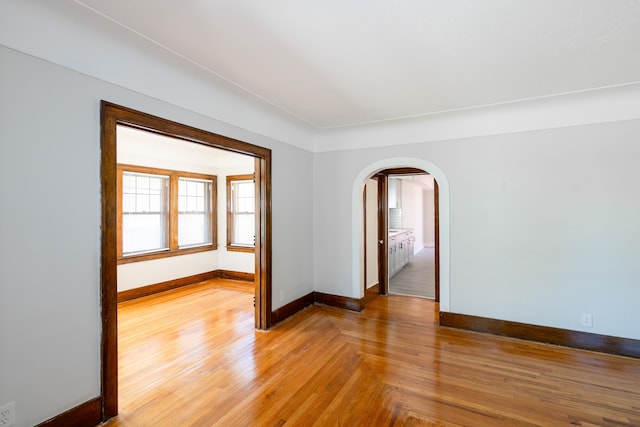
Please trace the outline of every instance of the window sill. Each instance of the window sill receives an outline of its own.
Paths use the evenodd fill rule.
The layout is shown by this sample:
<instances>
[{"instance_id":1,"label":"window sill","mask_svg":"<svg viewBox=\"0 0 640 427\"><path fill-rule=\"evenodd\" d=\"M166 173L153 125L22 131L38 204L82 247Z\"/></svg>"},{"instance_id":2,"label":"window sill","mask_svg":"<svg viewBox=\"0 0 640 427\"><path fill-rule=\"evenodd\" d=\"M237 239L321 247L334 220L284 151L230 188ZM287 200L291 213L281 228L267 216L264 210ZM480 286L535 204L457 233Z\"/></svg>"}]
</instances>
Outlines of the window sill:
<instances>
[{"instance_id":1,"label":"window sill","mask_svg":"<svg viewBox=\"0 0 640 427\"><path fill-rule=\"evenodd\" d=\"M230 245L229 245L226 246L227 251L234 252L244 252L251 253L255 252L255 247L253 246Z\"/></svg>"},{"instance_id":2,"label":"window sill","mask_svg":"<svg viewBox=\"0 0 640 427\"><path fill-rule=\"evenodd\" d=\"M122 257L117 258L117 265L164 258L178 256L195 253L217 250L217 245L204 245L202 246L193 247L169 251L162 251Z\"/></svg>"}]
</instances>

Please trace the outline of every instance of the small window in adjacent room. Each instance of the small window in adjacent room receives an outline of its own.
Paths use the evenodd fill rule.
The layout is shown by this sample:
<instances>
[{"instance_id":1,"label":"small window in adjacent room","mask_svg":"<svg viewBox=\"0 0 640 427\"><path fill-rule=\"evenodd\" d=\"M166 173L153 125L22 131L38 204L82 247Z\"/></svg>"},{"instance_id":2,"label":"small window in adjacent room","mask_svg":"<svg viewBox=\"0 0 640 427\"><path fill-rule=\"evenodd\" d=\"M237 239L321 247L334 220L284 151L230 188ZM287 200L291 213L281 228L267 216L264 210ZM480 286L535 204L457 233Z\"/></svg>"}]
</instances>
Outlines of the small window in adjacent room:
<instances>
[{"instance_id":1,"label":"small window in adjacent room","mask_svg":"<svg viewBox=\"0 0 640 427\"><path fill-rule=\"evenodd\" d=\"M238 251L253 252L255 247L255 191L254 178L252 174L240 175L227 176L227 249L231 251Z\"/></svg>"},{"instance_id":2,"label":"small window in adjacent room","mask_svg":"<svg viewBox=\"0 0 640 427\"><path fill-rule=\"evenodd\" d=\"M121 164L118 167L118 187L119 205L118 228L118 263L125 263L216 249L216 176Z\"/></svg>"},{"instance_id":3,"label":"small window in adjacent room","mask_svg":"<svg viewBox=\"0 0 640 427\"><path fill-rule=\"evenodd\" d=\"M211 196L212 181L210 180L187 178L178 178L178 246L181 248L191 246L203 245L212 243L211 222L212 209Z\"/></svg>"},{"instance_id":4,"label":"small window in adjacent room","mask_svg":"<svg viewBox=\"0 0 640 427\"><path fill-rule=\"evenodd\" d=\"M169 202L168 193L169 177L167 176L129 172L124 172L122 179L122 251L124 256L155 251L169 250L168 240L168 208Z\"/></svg>"}]
</instances>

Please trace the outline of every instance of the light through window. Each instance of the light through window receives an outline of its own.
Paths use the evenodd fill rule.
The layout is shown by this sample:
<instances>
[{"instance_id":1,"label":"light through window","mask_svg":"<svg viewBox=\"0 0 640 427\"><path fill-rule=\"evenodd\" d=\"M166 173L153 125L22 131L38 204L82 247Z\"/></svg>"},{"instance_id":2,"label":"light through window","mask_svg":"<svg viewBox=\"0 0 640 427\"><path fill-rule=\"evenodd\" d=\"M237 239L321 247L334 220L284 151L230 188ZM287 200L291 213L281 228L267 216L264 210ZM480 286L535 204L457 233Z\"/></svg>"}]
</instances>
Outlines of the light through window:
<instances>
[{"instance_id":1,"label":"light through window","mask_svg":"<svg viewBox=\"0 0 640 427\"><path fill-rule=\"evenodd\" d=\"M179 247L210 244L212 239L211 226L211 193L212 181L187 178L179 178L178 183L178 243Z\"/></svg>"},{"instance_id":2,"label":"light through window","mask_svg":"<svg viewBox=\"0 0 640 427\"><path fill-rule=\"evenodd\" d=\"M253 249L255 245L255 188L253 175L235 175L227 177L228 210L227 221L227 249L232 250Z\"/></svg>"},{"instance_id":3,"label":"light through window","mask_svg":"<svg viewBox=\"0 0 640 427\"><path fill-rule=\"evenodd\" d=\"M122 246L123 255L127 255L168 249L168 189L169 177L165 176L126 172L123 174L122 195L122 227L123 231Z\"/></svg>"},{"instance_id":4,"label":"light through window","mask_svg":"<svg viewBox=\"0 0 640 427\"><path fill-rule=\"evenodd\" d=\"M119 217L118 232L118 263L124 263L216 249L216 176L132 165L118 164Z\"/></svg>"}]
</instances>

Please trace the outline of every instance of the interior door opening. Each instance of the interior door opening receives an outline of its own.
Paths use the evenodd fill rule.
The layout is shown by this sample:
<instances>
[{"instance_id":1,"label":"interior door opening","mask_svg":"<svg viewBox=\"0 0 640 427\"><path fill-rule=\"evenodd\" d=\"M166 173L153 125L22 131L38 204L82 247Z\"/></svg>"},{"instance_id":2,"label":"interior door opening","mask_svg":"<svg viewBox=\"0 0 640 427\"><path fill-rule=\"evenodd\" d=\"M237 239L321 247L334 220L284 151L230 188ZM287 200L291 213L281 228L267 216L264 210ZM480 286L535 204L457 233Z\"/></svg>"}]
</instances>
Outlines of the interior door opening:
<instances>
[{"instance_id":1,"label":"interior door opening","mask_svg":"<svg viewBox=\"0 0 640 427\"><path fill-rule=\"evenodd\" d=\"M101 164L102 200L102 241L101 298L103 323L102 340L102 394L103 420L108 419L118 414L117 296L118 292L118 258L122 261L123 245L122 236L118 232L118 218L123 213L118 201L118 186L122 184L123 175L118 169L118 127L144 132L148 134L176 140L193 150L224 155L228 153L228 158L243 159L245 169L250 163L255 179L254 203L255 247L252 264L254 273L255 293L255 328L266 329L271 326L271 167L271 154L270 150L115 105L102 101ZM202 220L199 209L194 208L188 212L194 214L184 220L194 231L185 240L174 235L171 231L171 222L179 222L178 218L169 220L166 227L156 227L160 234L167 233L171 234L154 254L146 254L144 250L136 252L137 256L156 258L172 251L194 253L202 250L197 230L202 228ZM148 190L154 186L160 188L164 184L149 183L148 177L165 176L167 170L174 171L171 167L161 168L150 169L145 169L140 180L143 195L138 198L149 206L157 206L157 202L148 199L159 199ZM189 201L199 205L202 183L208 181L200 176L184 175L189 187L194 189ZM171 210L179 211L177 196L167 196L168 204L175 202L176 207L163 210L147 208L140 211L141 216L172 216ZM140 159L157 156L157 150L134 150L127 152L128 159ZM139 249L149 244L153 247L157 239L154 237L131 247ZM217 240L206 244L217 245ZM217 226L214 218L211 226ZM212 178L208 185L214 186ZM217 239L214 230L212 239ZM151 218L152 223L158 218Z\"/></svg>"},{"instance_id":2,"label":"interior door opening","mask_svg":"<svg viewBox=\"0 0 640 427\"><path fill-rule=\"evenodd\" d=\"M161 135L144 130L117 125L118 199L118 263L117 284L119 301L132 301L118 307L119 413L132 413L147 402L143 396L162 389L162 385L153 386L160 377L168 377L176 361L157 363L158 350L164 355L185 342L172 338L190 332L194 337L199 337L198 326L204 321L198 312L188 313L181 308L197 288L203 296L211 297L205 287L230 287L230 282L216 278L235 278L233 291L255 292L255 264L254 260L255 208L254 157ZM253 311L251 299L245 295L244 310ZM193 285L186 289L162 295L157 293L173 290L184 285ZM145 321L157 311L165 313L153 322ZM210 277L214 278L206 285L194 285ZM175 330L174 334L164 335L164 328ZM138 298L156 294L153 300ZM233 318L246 325L244 317ZM223 298L216 305L228 302ZM215 295L227 295L219 290ZM176 300L175 295L184 295ZM130 313L144 313L136 316Z\"/></svg>"},{"instance_id":3,"label":"interior door opening","mask_svg":"<svg viewBox=\"0 0 640 427\"><path fill-rule=\"evenodd\" d=\"M406 173L388 175L387 192L388 207L387 226L388 249L387 253L388 293L402 295L417 296L435 300L436 296L435 257L435 228L434 193L435 181L431 175L424 173L410 174Z\"/></svg>"},{"instance_id":4,"label":"interior door opening","mask_svg":"<svg viewBox=\"0 0 640 427\"><path fill-rule=\"evenodd\" d=\"M423 170L414 168L395 168L381 171L365 182L363 193L363 250L364 266L363 270L365 302L371 299L377 294L397 294L424 297L439 302L439 229L438 206L438 185L434 178ZM375 262L377 268L374 289L372 267ZM377 254L377 260L370 255L375 250ZM376 227L376 233L371 232Z\"/></svg>"}]
</instances>

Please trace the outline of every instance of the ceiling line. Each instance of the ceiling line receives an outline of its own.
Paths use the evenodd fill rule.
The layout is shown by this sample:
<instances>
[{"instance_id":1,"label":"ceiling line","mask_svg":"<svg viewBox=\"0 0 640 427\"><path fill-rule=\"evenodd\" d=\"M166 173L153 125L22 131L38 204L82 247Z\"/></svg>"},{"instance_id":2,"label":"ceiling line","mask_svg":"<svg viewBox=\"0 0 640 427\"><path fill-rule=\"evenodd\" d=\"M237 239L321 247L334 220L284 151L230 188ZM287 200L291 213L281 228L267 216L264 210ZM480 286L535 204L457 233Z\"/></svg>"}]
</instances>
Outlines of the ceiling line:
<instances>
[{"instance_id":1,"label":"ceiling line","mask_svg":"<svg viewBox=\"0 0 640 427\"><path fill-rule=\"evenodd\" d=\"M563 92L539 96L512 100L453 109L436 111L428 113L421 113L413 115L402 116L384 119L359 122L347 124L327 126L317 128L320 130L345 129L351 127L355 127L381 123L385 123L410 119L432 116L449 113L487 108L518 103L522 103L530 101L540 100L576 94L592 92L603 90L636 85L640 85L640 81L634 81L613 85Z\"/></svg>"},{"instance_id":2,"label":"ceiling line","mask_svg":"<svg viewBox=\"0 0 640 427\"><path fill-rule=\"evenodd\" d=\"M120 22L106 14L86 4L80 0L73 0L74 2L98 15L146 40L167 51L179 58L188 62L223 80L228 83L255 97L277 109L313 127L319 131L322 127L308 120L293 113L269 100L245 87L235 82L202 64L187 57L144 34L139 32L125 24Z\"/></svg>"}]
</instances>

